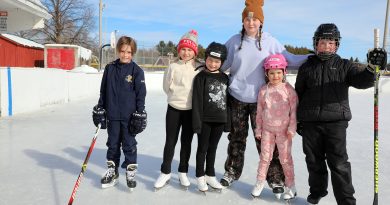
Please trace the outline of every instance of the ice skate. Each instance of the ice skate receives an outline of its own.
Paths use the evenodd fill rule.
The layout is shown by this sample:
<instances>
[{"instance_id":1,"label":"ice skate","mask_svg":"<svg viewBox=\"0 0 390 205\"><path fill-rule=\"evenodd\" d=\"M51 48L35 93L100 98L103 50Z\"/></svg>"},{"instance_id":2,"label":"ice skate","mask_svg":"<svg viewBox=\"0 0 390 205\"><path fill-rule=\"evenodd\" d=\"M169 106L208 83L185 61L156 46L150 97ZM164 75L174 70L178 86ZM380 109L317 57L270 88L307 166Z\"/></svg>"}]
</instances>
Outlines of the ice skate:
<instances>
[{"instance_id":1,"label":"ice skate","mask_svg":"<svg viewBox=\"0 0 390 205\"><path fill-rule=\"evenodd\" d=\"M257 198L255 197L260 197L261 193L264 188L265 182L264 180L258 180L255 185L251 193L252 197Z\"/></svg>"},{"instance_id":2,"label":"ice skate","mask_svg":"<svg viewBox=\"0 0 390 205\"><path fill-rule=\"evenodd\" d=\"M204 193L205 195L207 190L208 192L208 186L206 182L206 180L204 176L199 177L197 178L198 188L199 191Z\"/></svg>"},{"instance_id":3,"label":"ice skate","mask_svg":"<svg viewBox=\"0 0 390 205\"><path fill-rule=\"evenodd\" d=\"M155 192L159 190L165 186L167 183L168 185L171 176L170 172L169 174L160 173L160 174L157 180L154 185L155 191Z\"/></svg>"},{"instance_id":4,"label":"ice skate","mask_svg":"<svg viewBox=\"0 0 390 205\"><path fill-rule=\"evenodd\" d=\"M220 184L225 187L228 187L232 185L230 184L232 184L234 180L234 176L228 172L225 172L223 178L220 180Z\"/></svg>"},{"instance_id":5,"label":"ice skate","mask_svg":"<svg viewBox=\"0 0 390 205\"><path fill-rule=\"evenodd\" d=\"M309 205L314 205L318 204L321 199L321 198L325 197L328 193L327 190L326 192L320 195L314 194L309 194L308 198L307 196L307 201Z\"/></svg>"},{"instance_id":6,"label":"ice skate","mask_svg":"<svg viewBox=\"0 0 390 205\"><path fill-rule=\"evenodd\" d=\"M127 167L126 171L126 175L127 185L130 191L132 192L136 186L135 176L136 174L138 165L136 164L129 164Z\"/></svg>"},{"instance_id":7,"label":"ice skate","mask_svg":"<svg viewBox=\"0 0 390 205\"><path fill-rule=\"evenodd\" d=\"M107 165L108 169L107 170L101 179L101 182L102 188L108 188L114 186L118 183L118 179L119 175L118 170L116 167L114 162L112 161L107 161Z\"/></svg>"},{"instance_id":8,"label":"ice skate","mask_svg":"<svg viewBox=\"0 0 390 205\"><path fill-rule=\"evenodd\" d=\"M188 190L189 185L190 187L190 182L187 176L187 173L179 172L178 174L180 183L182 187L186 190Z\"/></svg>"},{"instance_id":9,"label":"ice skate","mask_svg":"<svg viewBox=\"0 0 390 205\"><path fill-rule=\"evenodd\" d=\"M284 192L284 186L281 184L271 184L272 191L277 199L280 200L282 195Z\"/></svg>"},{"instance_id":10,"label":"ice skate","mask_svg":"<svg viewBox=\"0 0 390 205\"><path fill-rule=\"evenodd\" d=\"M286 186L286 190L283 196L283 198L285 201L289 201L296 198L297 194L297 192L295 186L291 186L291 188L287 187Z\"/></svg>"},{"instance_id":11,"label":"ice skate","mask_svg":"<svg viewBox=\"0 0 390 205\"><path fill-rule=\"evenodd\" d=\"M211 188L216 191L220 193L221 193L223 188L224 188L217 180L215 176L207 176L206 174L205 179L207 184L210 185Z\"/></svg>"}]
</instances>

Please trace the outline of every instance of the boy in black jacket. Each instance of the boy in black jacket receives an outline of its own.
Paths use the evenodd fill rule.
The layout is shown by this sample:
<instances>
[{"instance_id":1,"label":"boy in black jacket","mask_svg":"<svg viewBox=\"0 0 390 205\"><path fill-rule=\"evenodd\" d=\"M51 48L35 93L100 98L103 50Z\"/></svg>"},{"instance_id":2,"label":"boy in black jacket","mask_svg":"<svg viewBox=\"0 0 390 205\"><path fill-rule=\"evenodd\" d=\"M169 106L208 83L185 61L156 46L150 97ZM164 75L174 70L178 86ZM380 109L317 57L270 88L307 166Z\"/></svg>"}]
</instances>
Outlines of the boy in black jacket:
<instances>
[{"instance_id":1,"label":"boy in black jacket","mask_svg":"<svg viewBox=\"0 0 390 205\"><path fill-rule=\"evenodd\" d=\"M229 79L227 75L219 70L227 55L227 50L225 46L219 43L212 42L207 48L205 52L205 65L201 66L206 68L195 76L193 84L192 107L192 122L194 133L198 133L198 145L196 157L196 175L198 183L198 189L203 192L208 190L207 184L216 189L221 190L222 186L215 177L215 171L214 166L217 147L223 131L230 128L227 101L227 91ZM205 167L205 160L206 162L206 170Z\"/></svg>"},{"instance_id":2,"label":"boy in black jacket","mask_svg":"<svg viewBox=\"0 0 390 205\"><path fill-rule=\"evenodd\" d=\"M299 104L297 112L298 128L298 132L302 137L303 150L306 156L306 162L309 175L309 179L310 193L307 200L310 204L317 204L321 198L327 195L328 181L328 177L327 164L330 169L334 195L338 204L347 205L356 205L356 200L353 195L355 191L352 184L351 167L346 148L346 130L348 126L348 121L352 119L348 96L348 91L350 86L360 89L365 89L373 86L374 82L374 65L380 65L383 69L386 64L386 52L381 49L377 49L373 50L368 53L368 59L369 65L364 70L359 70L356 65L346 59L343 59L336 54L341 39L339 30L335 24L321 24L315 32L313 39L313 46L315 50L315 55L309 57L306 63L301 66L298 72L295 86L299 99Z\"/></svg>"},{"instance_id":3,"label":"boy in black jacket","mask_svg":"<svg viewBox=\"0 0 390 205\"><path fill-rule=\"evenodd\" d=\"M100 91L100 97L98 103L94 108L93 117L95 125L101 124L101 128L105 128L107 123L108 140L106 144L108 148L106 157L108 169L101 180L102 188L107 188L115 185L119 176L118 169L120 161L121 151L121 146L126 160L120 166L126 169L126 174L127 184L131 191L136 186L135 175L138 166L137 161L137 143L135 136L146 127L146 121L145 102L146 90L144 72L132 59L137 49L135 40L126 36L122 36L118 41L116 48L119 59L116 60L106 66L103 74Z\"/></svg>"}]
</instances>

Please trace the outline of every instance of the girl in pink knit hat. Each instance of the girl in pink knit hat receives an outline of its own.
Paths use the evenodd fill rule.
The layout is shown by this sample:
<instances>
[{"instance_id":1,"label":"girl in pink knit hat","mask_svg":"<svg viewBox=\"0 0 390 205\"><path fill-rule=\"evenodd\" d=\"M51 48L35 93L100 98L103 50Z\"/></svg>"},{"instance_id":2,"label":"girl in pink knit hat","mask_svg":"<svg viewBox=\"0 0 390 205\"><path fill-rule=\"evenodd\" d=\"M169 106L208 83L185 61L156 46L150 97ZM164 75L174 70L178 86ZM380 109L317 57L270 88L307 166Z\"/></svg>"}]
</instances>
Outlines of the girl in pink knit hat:
<instances>
[{"instance_id":1,"label":"girl in pink knit hat","mask_svg":"<svg viewBox=\"0 0 390 205\"><path fill-rule=\"evenodd\" d=\"M161 173L154 185L155 189L157 190L165 186L169 181L171 177L171 165L174 155L175 147L178 140L179 132L181 128L181 135L180 139L181 143L180 160L178 170L179 181L183 187L188 188L190 185L187 175L191 150L191 145L194 133L192 129L192 86L194 77L200 71L195 69L201 64L196 59L198 51L198 35L195 30L191 30L183 35L178 44L177 48L179 59L173 63L165 70L163 82L163 89L167 96L168 105L166 115L166 139L164 148L163 161L161 167Z\"/></svg>"}]
</instances>

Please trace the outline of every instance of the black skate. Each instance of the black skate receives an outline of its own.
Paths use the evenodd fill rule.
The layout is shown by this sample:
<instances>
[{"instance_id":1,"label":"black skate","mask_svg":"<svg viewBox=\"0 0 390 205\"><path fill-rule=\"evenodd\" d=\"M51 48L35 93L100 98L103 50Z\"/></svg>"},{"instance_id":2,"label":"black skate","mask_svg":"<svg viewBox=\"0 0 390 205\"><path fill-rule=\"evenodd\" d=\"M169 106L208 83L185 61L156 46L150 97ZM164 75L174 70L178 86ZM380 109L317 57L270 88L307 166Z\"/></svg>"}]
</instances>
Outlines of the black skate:
<instances>
[{"instance_id":1,"label":"black skate","mask_svg":"<svg viewBox=\"0 0 390 205\"><path fill-rule=\"evenodd\" d=\"M223 177L220 181L220 184L225 187L228 187L232 185L230 184L232 184L234 180L234 176L228 172L225 172L224 176Z\"/></svg>"},{"instance_id":2,"label":"black skate","mask_svg":"<svg viewBox=\"0 0 390 205\"><path fill-rule=\"evenodd\" d=\"M315 194L309 194L309 196L307 198L307 202L312 205L314 205L318 204L321 199L321 198L325 197L328 193L327 190L326 192L319 195Z\"/></svg>"},{"instance_id":3,"label":"black skate","mask_svg":"<svg viewBox=\"0 0 390 205\"><path fill-rule=\"evenodd\" d=\"M136 181L134 180L138 165L136 164L129 164L127 167L126 171L126 175L127 185L130 191L132 192L133 190L136 186Z\"/></svg>"},{"instance_id":4,"label":"black skate","mask_svg":"<svg viewBox=\"0 0 390 205\"><path fill-rule=\"evenodd\" d=\"M112 161L107 161L108 170L107 168L107 170L101 179L102 188L108 188L114 186L118 183L118 179L119 175L118 170L116 167L114 162Z\"/></svg>"},{"instance_id":5,"label":"black skate","mask_svg":"<svg viewBox=\"0 0 390 205\"><path fill-rule=\"evenodd\" d=\"M284 192L284 186L281 184L271 184L272 191L277 199L280 200L282 195Z\"/></svg>"}]
</instances>

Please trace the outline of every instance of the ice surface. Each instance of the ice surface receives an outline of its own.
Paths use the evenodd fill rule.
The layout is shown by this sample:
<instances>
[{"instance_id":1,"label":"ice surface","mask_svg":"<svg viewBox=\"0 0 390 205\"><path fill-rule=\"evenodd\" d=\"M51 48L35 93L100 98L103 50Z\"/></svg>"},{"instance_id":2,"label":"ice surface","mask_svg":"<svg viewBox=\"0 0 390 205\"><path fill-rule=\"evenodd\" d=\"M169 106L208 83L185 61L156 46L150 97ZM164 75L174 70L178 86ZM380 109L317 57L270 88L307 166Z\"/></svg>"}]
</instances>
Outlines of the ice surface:
<instances>
[{"instance_id":1,"label":"ice surface","mask_svg":"<svg viewBox=\"0 0 390 205\"><path fill-rule=\"evenodd\" d=\"M97 103L98 95L92 98L60 105L54 105L35 112L0 118L0 205L54 205L67 204L93 136L95 129L91 119L92 107ZM148 112L148 128L137 137L138 143L138 158L139 170L136 177L139 184L132 194L127 189L124 170L120 170L119 185L102 191L99 179L106 169L105 161L107 132L104 130L100 133L75 199L74 204L90 205L125 204L171 204L175 205L236 204L283 204L283 201L276 201L270 189L266 187L259 199L252 199L250 192L255 183L258 158L252 133L248 138L244 170L240 179L222 193L210 192L205 196L196 190L195 165L195 155L198 137L194 136L189 172L191 186L187 192L180 187L177 176L180 143L178 143L172 167L172 182L164 189L154 192L153 185L159 174L165 138L165 127L166 97L162 90L162 73L146 73L146 82L148 89L146 108ZM353 117L348 129L347 147L352 168L353 180L356 192L357 204L372 204L373 194L373 89L360 91L351 88L350 99ZM379 104L379 170L379 204L386 204L390 199L390 130L389 126L390 118L390 94L390 79L382 77ZM307 172L301 145L301 136L295 135L293 149L298 197L292 204L306 204L306 198L308 193ZM215 168L218 180L223 174L228 142L226 132L221 139L217 152ZM321 200L321 205L332 205L336 203L329 180L329 195Z\"/></svg>"}]
</instances>

